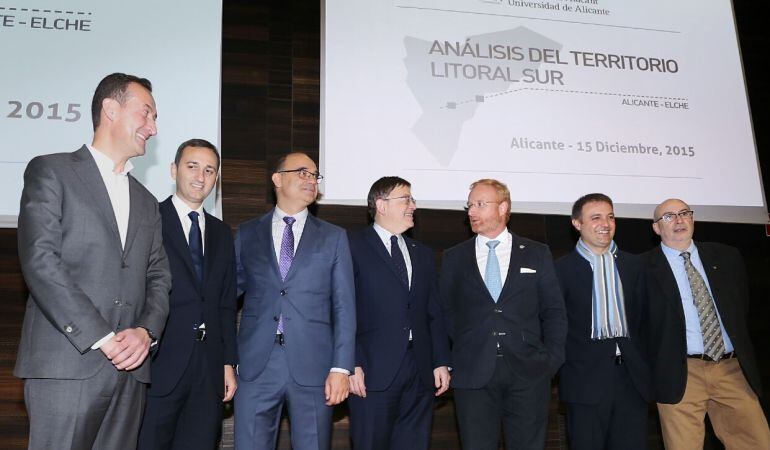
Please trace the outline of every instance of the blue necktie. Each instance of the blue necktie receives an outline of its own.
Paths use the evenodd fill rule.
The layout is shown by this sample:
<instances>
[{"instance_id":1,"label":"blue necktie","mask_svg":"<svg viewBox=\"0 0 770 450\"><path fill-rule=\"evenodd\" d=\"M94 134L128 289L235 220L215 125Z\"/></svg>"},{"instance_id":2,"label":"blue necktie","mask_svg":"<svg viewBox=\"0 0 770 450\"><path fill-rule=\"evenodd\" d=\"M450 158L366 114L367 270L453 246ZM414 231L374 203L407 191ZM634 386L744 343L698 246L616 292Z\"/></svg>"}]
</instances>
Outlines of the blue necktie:
<instances>
[{"instance_id":1,"label":"blue necktie","mask_svg":"<svg viewBox=\"0 0 770 450\"><path fill-rule=\"evenodd\" d=\"M203 270L204 266L203 257L203 253L202 236L198 220L199 213L195 211L191 211L188 215L191 221L191 226L189 234L189 245L192 261L198 280L199 285L203 280Z\"/></svg>"},{"instance_id":2,"label":"blue necktie","mask_svg":"<svg viewBox=\"0 0 770 450\"><path fill-rule=\"evenodd\" d=\"M499 263L495 249L500 242L496 240L491 240L486 243L489 249L485 273L485 283L491 296L495 302L497 302L502 289L502 283Z\"/></svg>"},{"instance_id":3,"label":"blue necktie","mask_svg":"<svg viewBox=\"0 0 770 450\"><path fill-rule=\"evenodd\" d=\"M282 219L286 224L283 232L280 250L279 261L279 269L282 280L285 280L287 274L291 266L294 255L294 236L292 226L296 219L290 216L286 216ZM277 333L283 334L284 330L284 325L282 315L280 313L277 329Z\"/></svg>"},{"instance_id":4,"label":"blue necktie","mask_svg":"<svg viewBox=\"0 0 770 450\"><path fill-rule=\"evenodd\" d=\"M406 265L404 256L400 249L397 236L393 235L390 237L391 247L391 257L394 265L401 281L408 289L409 285L408 273Z\"/></svg>"}]
</instances>

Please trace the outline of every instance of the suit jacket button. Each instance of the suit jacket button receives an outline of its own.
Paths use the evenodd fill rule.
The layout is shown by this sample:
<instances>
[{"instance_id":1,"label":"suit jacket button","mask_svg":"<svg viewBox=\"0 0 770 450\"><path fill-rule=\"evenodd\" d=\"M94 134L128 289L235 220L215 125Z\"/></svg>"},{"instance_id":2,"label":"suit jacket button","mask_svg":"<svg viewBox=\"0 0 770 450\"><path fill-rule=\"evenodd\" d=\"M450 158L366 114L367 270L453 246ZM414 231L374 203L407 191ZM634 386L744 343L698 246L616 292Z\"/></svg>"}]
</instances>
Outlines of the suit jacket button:
<instances>
[{"instance_id":1,"label":"suit jacket button","mask_svg":"<svg viewBox=\"0 0 770 450\"><path fill-rule=\"evenodd\" d=\"M277 316L273 316L273 320L277 322L278 320L279 322L279 317Z\"/></svg>"},{"instance_id":2,"label":"suit jacket button","mask_svg":"<svg viewBox=\"0 0 770 450\"><path fill-rule=\"evenodd\" d=\"M285 290L281 290L280 293L281 297L282 296L286 295L286 291Z\"/></svg>"},{"instance_id":3,"label":"suit jacket button","mask_svg":"<svg viewBox=\"0 0 770 450\"><path fill-rule=\"evenodd\" d=\"M117 306L121 306L122 304L122 302L121 301L116 299L115 301L114 299L114 304Z\"/></svg>"},{"instance_id":4,"label":"suit jacket button","mask_svg":"<svg viewBox=\"0 0 770 450\"><path fill-rule=\"evenodd\" d=\"M64 331L68 333L71 333L73 330L74 329L70 326L68 325L64 327Z\"/></svg>"},{"instance_id":5,"label":"suit jacket button","mask_svg":"<svg viewBox=\"0 0 770 450\"><path fill-rule=\"evenodd\" d=\"M407 305L407 309L411 309L411 303L408 303Z\"/></svg>"}]
</instances>

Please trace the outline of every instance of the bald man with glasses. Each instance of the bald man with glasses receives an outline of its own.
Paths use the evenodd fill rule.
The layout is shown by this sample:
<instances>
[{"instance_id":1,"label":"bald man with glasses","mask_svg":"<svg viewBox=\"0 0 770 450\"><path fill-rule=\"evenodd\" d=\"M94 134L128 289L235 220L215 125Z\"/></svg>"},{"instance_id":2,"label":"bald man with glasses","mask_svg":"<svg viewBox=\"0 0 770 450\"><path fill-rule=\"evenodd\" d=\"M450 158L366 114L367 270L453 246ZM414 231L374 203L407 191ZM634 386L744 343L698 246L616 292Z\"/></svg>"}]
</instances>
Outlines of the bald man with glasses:
<instances>
[{"instance_id":1,"label":"bald man with glasses","mask_svg":"<svg viewBox=\"0 0 770 450\"><path fill-rule=\"evenodd\" d=\"M704 416L708 414L716 435L728 449L770 449L770 431L758 399L761 394L760 376L747 326L749 295L747 278L743 260L737 249L723 244L693 241L694 211L680 199L668 199L655 208L652 228L661 238L661 245L646 254L646 278L648 294L647 312L643 317L642 329L646 332L653 383L665 446L670 449L683 450L703 448L705 432Z\"/></svg>"}]
</instances>

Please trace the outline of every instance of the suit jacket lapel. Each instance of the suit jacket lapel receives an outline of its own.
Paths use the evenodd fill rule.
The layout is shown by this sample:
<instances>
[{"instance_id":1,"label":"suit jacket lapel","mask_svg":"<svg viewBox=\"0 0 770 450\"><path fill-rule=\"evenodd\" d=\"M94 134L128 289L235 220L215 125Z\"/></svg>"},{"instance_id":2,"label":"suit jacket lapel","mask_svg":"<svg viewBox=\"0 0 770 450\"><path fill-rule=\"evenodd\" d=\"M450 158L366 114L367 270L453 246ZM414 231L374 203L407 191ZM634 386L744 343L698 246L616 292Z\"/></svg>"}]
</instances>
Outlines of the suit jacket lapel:
<instances>
[{"instance_id":1,"label":"suit jacket lapel","mask_svg":"<svg viewBox=\"0 0 770 450\"><path fill-rule=\"evenodd\" d=\"M259 241L264 242L262 251L265 252L266 260L269 261L269 265L276 279L280 281L280 271L278 265L278 261L273 242L272 229L272 223L275 210L271 210L268 214L264 215L258 224L257 233Z\"/></svg>"},{"instance_id":2,"label":"suit jacket lapel","mask_svg":"<svg viewBox=\"0 0 770 450\"><path fill-rule=\"evenodd\" d=\"M385 246L376 231L371 225L364 231L365 240L375 253L389 269L400 285L406 289L406 288L403 284L390 255L385 247ZM410 252L410 258L412 256Z\"/></svg>"},{"instance_id":3,"label":"suit jacket lapel","mask_svg":"<svg viewBox=\"0 0 770 450\"><path fill-rule=\"evenodd\" d=\"M86 145L74 153L73 158L74 162L73 167L75 171L81 179L86 189L91 195L108 228L112 231L116 240L116 244L122 253L122 251L119 232L113 208L101 175L97 166Z\"/></svg>"},{"instance_id":4,"label":"suit jacket lapel","mask_svg":"<svg viewBox=\"0 0 770 450\"><path fill-rule=\"evenodd\" d=\"M508 297L514 285L520 276L521 256L521 252L525 249L524 245L519 243L516 235L511 233L512 237L511 248L511 252L506 279L506 280L502 288L498 303L504 302Z\"/></svg>"},{"instance_id":5,"label":"suit jacket lapel","mask_svg":"<svg viewBox=\"0 0 770 450\"><path fill-rule=\"evenodd\" d=\"M137 233L140 224L145 213L141 208L143 206L140 202L141 194L139 182L134 177L129 174L128 176L129 184L129 200L130 205L128 225L123 254L124 258L130 250Z\"/></svg>"},{"instance_id":6,"label":"suit jacket lapel","mask_svg":"<svg viewBox=\"0 0 770 450\"><path fill-rule=\"evenodd\" d=\"M176 209L171 201L171 196L159 205L163 213L164 229L164 239L168 238L169 242L165 245L178 251L187 268L192 280L197 276L193 265L188 243L184 233L184 229L181 223Z\"/></svg>"},{"instance_id":7,"label":"suit jacket lapel","mask_svg":"<svg viewBox=\"0 0 770 450\"><path fill-rule=\"evenodd\" d=\"M211 265L216 261L219 244L219 237L213 230L213 226L211 216L204 211L205 223L206 223L204 235L205 244L204 247L204 280L202 280L202 286L205 285L211 271ZM192 263L191 258L190 261Z\"/></svg>"},{"instance_id":8,"label":"suit jacket lapel","mask_svg":"<svg viewBox=\"0 0 770 450\"><path fill-rule=\"evenodd\" d=\"M318 240L317 236L319 224L317 219L308 212L307 218L291 266L286 276L286 280L295 272L297 267L302 267L309 254L313 253L314 247L318 244Z\"/></svg>"},{"instance_id":9,"label":"suit jacket lapel","mask_svg":"<svg viewBox=\"0 0 770 450\"><path fill-rule=\"evenodd\" d=\"M478 266L478 262L476 256L476 236L466 241L462 248L462 252L465 254L464 259L468 260L471 265L470 275L471 281L477 284L477 289L484 292L486 295L486 299L491 302L493 301L484 281Z\"/></svg>"},{"instance_id":10,"label":"suit jacket lapel","mask_svg":"<svg viewBox=\"0 0 770 450\"><path fill-rule=\"evenodd\" d=\"M657 281L661 286L664 294L672 304L683 324L685 319L681 296L679 292L678 285L667 259L660 246L653 250L651 261L652 266L651 270Z\"/></svg>"},{"instance_id":11,"label":"suit jacket lapel","mask_svg":"<svg viewBox=\"0 0 770 450\"><path fill-rule=\"evenodd\" d=\"M724 283L720 282L720 274L718 265L714 262L718 260L717 256L713 253L711 248L707 246L696 242L696 244L701 261L705 271L709 287L718 311L721 317L725 314L724 312L727 308L719 303L721 296L719 290L720 286Z\"/></svg>"},{"instance_id":12,"label":"suit jacket lapel","mask_svg":"<svg viewBox=\"0 0 770 450\"><path fill-rule=\"evenodd\" d=\"M411 266L412 271L409 289L410 292L415 292L415 281L419 282L422 277L417 276L418 269L418 265L416 262L416 244L410 239L402 235L405 241L409 255Z\"/></svg>"}]
</instances>

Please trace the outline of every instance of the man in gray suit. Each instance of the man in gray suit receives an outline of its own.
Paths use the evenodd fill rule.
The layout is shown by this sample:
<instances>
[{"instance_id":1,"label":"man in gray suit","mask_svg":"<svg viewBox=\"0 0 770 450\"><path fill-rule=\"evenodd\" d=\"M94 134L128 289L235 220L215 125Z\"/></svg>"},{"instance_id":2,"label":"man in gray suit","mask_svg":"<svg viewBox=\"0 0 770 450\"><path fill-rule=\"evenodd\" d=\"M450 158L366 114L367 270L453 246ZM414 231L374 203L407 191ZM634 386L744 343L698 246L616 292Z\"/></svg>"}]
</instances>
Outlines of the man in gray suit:
<instances>
[{"instance_id":1,"label":"man in gray suit","mask_svg":"<svg viewBox=\"0 0 770 450\"><path fill-rule=\"evenodd\" d=\"M345 400L348 395L348 376L354 369L354 343L356 323L352 261L346 233L343 229L318 219L309 213L307 207L316 200L320 175L314 162L304 153L292 153L280 159L272 177L277 199L276 208L265 215L240 225L236 239L236 250L238 289L245 294L238 338L239 365L238 370L238 389L235 396L235 446L239 449L274 449L283 405L287 401L291 425L292 448L299 450L321 450L329 448L333 406Z\"/></svg>"},{"instance_id":2,"label":"man in gray suit","mask_svg":"<svg viewBox=\"0 0 770 450\"><path fill-rule=\"evenodd\" d=\"M25 400L30 421L29 449L114 449L134 447L141 418L146 385L150 380L149 363L143 364L165 324L171 279L163 246L158 202L129 172L133 166L128 159L145 154L146 141L156 134L156 109L149 80L118 73L105 77L98 86L92 100L93 142L74 152L34 157L25 172L18 227L19 256L24 277L30 291L14 375L25 379Z\"/></svg>"}]
</instances>

